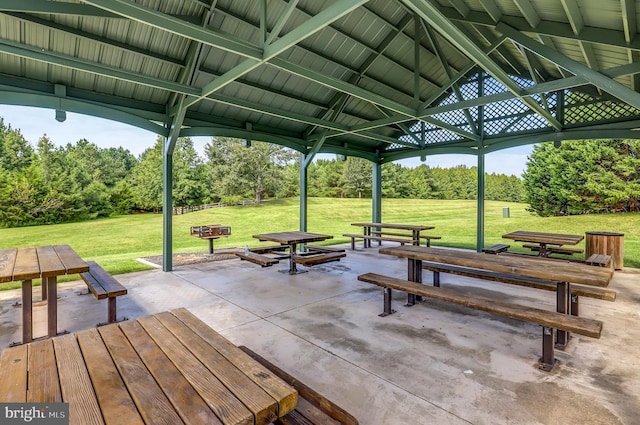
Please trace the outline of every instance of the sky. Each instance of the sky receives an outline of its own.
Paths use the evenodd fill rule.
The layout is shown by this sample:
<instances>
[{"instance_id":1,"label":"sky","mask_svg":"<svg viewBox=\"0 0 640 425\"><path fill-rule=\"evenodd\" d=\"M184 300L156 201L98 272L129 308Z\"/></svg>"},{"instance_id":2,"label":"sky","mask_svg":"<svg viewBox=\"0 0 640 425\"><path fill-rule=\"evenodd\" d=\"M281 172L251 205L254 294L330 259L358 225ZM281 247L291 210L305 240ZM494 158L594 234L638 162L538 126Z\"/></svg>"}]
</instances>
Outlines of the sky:
<instances>
[{"instance_id":1,"label":"sky","mask_svg":"<svg viewBox=\"0 0 640 425\"><path fill-rule=\"evenodd\" d=\"M67 120L61 123L55 120L55 111L50 109L5 105L0 105L0 117L4 117L4 123L15 129L19 129L24 137L35 147L40 137L46 134L53 143L60 146L75 142L84 138L102 148L122 146L137 156L156 142L157 134L117 122L75 113L67 112ZM493 173L520 176L526 168L527 157L532 151L532 145L498 151L485 156L485 169L487 173ZM434 155L428 157L424 163L432 167L448 168L459 165L477 166L476 156L470 155ZM202 153L205 145L211 137L192 137L197 150ZM399 161L403 166L414 167L422 163L418 157Z\"/></svg>"}]
</instances>

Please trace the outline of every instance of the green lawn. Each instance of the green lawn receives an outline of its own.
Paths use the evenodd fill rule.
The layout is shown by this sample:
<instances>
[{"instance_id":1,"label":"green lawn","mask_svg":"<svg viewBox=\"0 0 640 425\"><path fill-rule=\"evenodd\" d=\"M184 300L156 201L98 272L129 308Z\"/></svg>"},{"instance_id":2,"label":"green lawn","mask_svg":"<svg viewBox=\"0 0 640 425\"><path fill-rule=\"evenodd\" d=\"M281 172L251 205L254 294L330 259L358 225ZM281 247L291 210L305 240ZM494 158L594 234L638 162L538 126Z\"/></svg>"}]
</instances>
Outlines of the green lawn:
<instances>
[{"instance_id":1,"label":"green lawn","mask_svg":"<svg viewBox=\"0 0 640 425\"><path fill-rule=\"evenodd\" d=\"M0 248L19 247L53 244L70 244L84 259L97 261L113 274L147 269L136 258L162 254L162 216L158 214L139 214L75 223L7 229L0 229ZM174 240L174 252L207 252L208 242L189 236L189 226L220 223L232 227L232 237L215 241L215 248L253 246L261 244L250 236L257 233L298 229L299 204L297 198L268 201L260 206L229 207L213 209L175 216L173 222ZM485 207L485 245L502 242L501 235L518 229L583 235L585 231L611 231L624 233L625 267L640 267L640 214L615 214L541 218L526 212L524 204L487 201ZM476 201L388 199L383 201L382 212L383 222L394 222L433 225L437 228L430 232L443 237L433 245L470 248L475 248L476 236ZM371 220L371 199L309 198L308 231L334 235L332 243L349 242L341 234L359 231L351 226L351 222ZM503 207L510 207L510 218L503 218ZM577 246L584 248L584 242Z\"/></svg>"}]
</instances>

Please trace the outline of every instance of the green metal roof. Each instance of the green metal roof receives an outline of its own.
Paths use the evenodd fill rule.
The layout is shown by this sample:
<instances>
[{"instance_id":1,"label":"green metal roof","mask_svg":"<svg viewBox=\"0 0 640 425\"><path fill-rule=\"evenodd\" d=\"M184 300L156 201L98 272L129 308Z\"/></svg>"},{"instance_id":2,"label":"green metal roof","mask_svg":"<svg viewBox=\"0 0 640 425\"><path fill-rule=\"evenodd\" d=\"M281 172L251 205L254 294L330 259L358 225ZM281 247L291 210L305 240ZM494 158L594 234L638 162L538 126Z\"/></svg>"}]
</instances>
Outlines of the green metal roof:
<instances>
[{"instance_id":1,"label":"green metal roof","mask_svg":"<svg viewBox=\"0 0 640 425\"><path fill-rule=\"evenodd\" d=\"M358 156L379 162L440 153L483 153L534 142L603 137L635 138L640 124L638 2L630 0L199 0L88 0L82 1L0 0L0 102L77 112L120 121L167 136L229 136L282 144L307 154L321 152Z\"/></svg>"}]
</instances>

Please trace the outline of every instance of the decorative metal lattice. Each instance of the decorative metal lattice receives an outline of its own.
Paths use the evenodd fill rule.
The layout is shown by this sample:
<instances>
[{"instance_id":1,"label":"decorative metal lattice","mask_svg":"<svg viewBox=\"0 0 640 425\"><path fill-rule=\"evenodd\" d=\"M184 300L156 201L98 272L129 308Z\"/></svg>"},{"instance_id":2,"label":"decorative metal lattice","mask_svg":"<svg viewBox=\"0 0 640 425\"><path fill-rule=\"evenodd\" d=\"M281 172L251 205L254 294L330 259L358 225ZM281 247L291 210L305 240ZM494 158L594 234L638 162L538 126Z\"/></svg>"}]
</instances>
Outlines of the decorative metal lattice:
<instances>
[{"instance_id":1,"label":"decorative metal lattice","mask_svg":"<svg viewBox=\"0 0 640 425\"><path fill-rule=\"evenodd\" d=\"M640 115L640 110L632 106L625 103L620 103L613 99L600 100L588 94L572 91L565 91L564 125L572 125L587 122L614 121L620 119L624 119Z\"/></svg>"}]
</instances>

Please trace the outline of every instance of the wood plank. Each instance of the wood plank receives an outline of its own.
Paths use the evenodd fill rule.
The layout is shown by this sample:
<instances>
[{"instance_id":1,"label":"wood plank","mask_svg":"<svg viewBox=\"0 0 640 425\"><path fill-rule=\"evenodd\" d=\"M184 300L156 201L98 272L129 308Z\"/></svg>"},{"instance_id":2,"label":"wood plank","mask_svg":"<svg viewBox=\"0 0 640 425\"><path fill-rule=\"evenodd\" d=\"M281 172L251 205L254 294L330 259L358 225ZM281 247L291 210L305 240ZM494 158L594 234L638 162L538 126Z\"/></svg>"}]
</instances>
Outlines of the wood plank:
<instances>
[{"instance_id":1,"label":"wood plank","mask_svg":"<svg viewBox=\"0 0 640 425\"><path fill-rule=\"evenodd\" d=\"M496 272L485 270L440 263L422 262L422 268L426 270L434 271L492 281L550 291L557 291L557 282L549 279L535 278L507 273ZM609 301L614 301L616 297L616 292L607 288L603 288L572 284L570 292L574 295L582 296Z\"/></svg>"},{"instance_id":2,"label":"wood plank","mask_svg":"<svg viewBox=\"0 0 640 425\"><path fill-rule=\"evenodd\" d=\"M2 379L0 379L0 400L3 402L11 402L22 403L26 402L28 375L28 345L24 344L14 347L8 348L2 351L0 358L0 371L2 371Z\"/></svg>"},{"instance_id":3,"label":"wood plank","mask_svg":"<svg viewBox=\"0 0 640 425\"><path fill-rule=\"evenodd\" d=\"M166 355L143 328L138 321L130 321L120 327L148 369L162 389L184 422L192 425L201 424L223 424Z\"/></svg>"},{"instance_id":4,"label":"wood plank","mask_svg":"<svg viewBox=\"0 0 640 425\"><path fill-rule=\"evenodd\" d=\"M307 232L291 231L289 232L279 232L253 235L253 237L262 241L271 241L283 244L296 244L308 242L315 242L333 238L334 236Z\"/></svg>"},{"instance_id":5,"label":"wood plank","mask_svg":"<svg viewBox=\"0 0 640 425\"><path fill-rule=\"evenodd\" d=\"M77 332L77 340L83 355L86 366L93 385L104 420L107 425L140 425L144 423L126 387L96 328Z\"/></svg>"},{"instance_id":6,"label":"wood plank","mask_svg":"<svg viewBox=\"0 0 640 425\"><path fill-rule=\"evenodd\" d=\"M306 245L306 249L310 251L327 252L344 252L347 251L343 248L332 246L309 245L308 245Z\"/></svg>"},{"instance_id":7,"label":"wood plank","mask_svg":"<svg viewBox=\"0 0 640 425\"><path fill-rule=\"evenodd\" d=\"M303 398L298 399L298 404L295 410L298 412L312 424L335 425L340 425L340 422L330 417L324 412Z\"/></svg>"},{"instance_id":8,"label":"wood plank","mask_svg":"<svg viewBox=\"0 0 640 425\"><path fill-rule=\"evenodd\" d=\"M419 241L415 240L402 238L389 237L375 236L366 235L352 234L343 234L343 236L352 238L356 238L372 240L388 241L393 242L413 244L417 243Z\"/></svg>"},{"instance_id":9,"label":"wood plank","mask_svg":"<svg viewBox=\"0 0 640 425\"><path fill-rule=\"evenodd\" d=\"M41 402L45 403L52 402L62 402L62 397L53 343L51 339L28 343L28 353L29 387L27 397L27 402Z\"/></svg>"},{"instance_id":10,"label":"wood plank","mask_svg":"<svg viewBox=\"0 0 640 425\"><path fill-rule=\"evenodd\" d=\"M73 274L85 272L89 270L88 264L68 245L55 245L54 248L60 259L64 265L66 269L66 274Z\"/></svg>"},{"instance_id":11,"label":"wood plank","mask_svg":"<svg viewBox=\"0 0 640 425\"><path fill-rule=\"evenodd\" d=\"M66 273L66 268L58 256L53 246L42 246L36 248L40 270L40 273L42 278L58 276Z\"/></svg>"},{"instance_id":12,"label":"wood plank","mask_svg":"<svg viewBox=\"0 0 640 425\"><path fill-rule=\"evenodd\" d=\"M346 257L346 253L342 252L331 252L327 253L314 255L308 255L302 256L294 255L293 258L294 262L301 265L310 266L326 263L326 262L339 261L341 258Z\"/></svg>"},{"instance_id":13,"label":"wood plank","mask_svg":"<svg viewBox=\"0 0 640 425\"><path fill-rule=\"evenodd\" d=\"M103 299L107 298L107 292L90 272L85 272L80 274L81 277L86 284L88 288L97 299Z\"/></svg>"},{"instance_id":14,"label":"wood plank","mask_svg":"<svg viewBox=\"0 0 640 425\"><path fill-rule=\"evenodd\" d=\"M238 347L251 357L297 390L299 394L298 405L295 411L300 410L301 402L303 399L319 409L332 419L343 425L358 425L357 419L339 406L283 370L273 364L245 346ZM327 423L319 421L314 423ZM296 412L293 410L290 414Z\"/></svg>"},{"instance_id":15,"label":"wood plank","mask_svg":"<svg viewBox=\"0 0 640 425\"><path fill-rule=\"evenodd\" d=\"M110 297L123 295L127 294L127 289L111 275L103 269L100 265L93 261L86 262L90 268L90 274L97 280L107 293Z\"/></svg>"},{"instance_id":16,"label":"wood plank","mask_svg":"<svg viewBox=\"0 0 640 425\"><path fill-rule=\"evenodd\" d=\"M584 318L520 305L513 304L490 298L464 293L450 289L429 286L405 280L372 273L367 273L359 276L358 280L431 298L479 310L498 314L515 319L535 323L539 325L568 331L595 338L600 338L603 323L597 320Z\"/></svg>"},{"instance_id":17,"label":"wood plank","mask_svg":"<svg viewBox=\"0 0 640 425\"><path fill-rule=\"evenodd\" d=\"M170 312L210 344L221 354L242 371L252 380L259 385L276 400L279 400L279 405L278 416L282 416L295 408L298 399L298 395L295 389L283 381L265 367L255 361L248 355L221 335L216 332L186 309L182 308Z\"/></svg>"},{"instance_id":18,"label":"wood plank","mask_svg":"<svg viewBox=\"0 0 640 425\"><path fill-rule=\"evenodd\" d=\"M200 395L223 423L228 425L235 424L253 424L253 415L249 408L245 407L242 402L230 392L221 381L220 376L213 373L187 348L168 330L160 323L156 317L149 316L137 320L140 324ZM130 324L121 324L122 328Z\"/></svg>"},{"instance_id":19,"label":"wood plank","mask_svg":"<svg viewBox=\"0 0 640 425\"><path fill-rule=\"evenodd\" d=\"M109 325L97 328L129 392L146 424L182 424L182 421L169 401L133 348L118 326L119 325Z\"/></svg>"},{"instance_id":20,"label":"wood plank","mask_svg":"<svg viewBox=\"0 0 640 425\"><path fill-rule=\"evenodd\" d=\"M0 249L0 283L13 281L13 272L17 254L17 248L13 248L9 249Z\"/></svg>"},{"instance_id":21,"label":"wood plank","mask_svg":"<svg viewBox=\"0 0 640 425\"><path fill-rule=\"evenodd\" d=\"M362 227L379 228L383 228L421 231L424 230L430 230L435 228L434 226L424 225L405 224L383 223L351 223L352 226Z\"/></svg>"},{"instance_id":22,"label":"wood plank","mask_svg":"<svg viewBox=\"0 0 640 425\"><path fill-rule=\"evenodd\" d=\"M268 267L279 263L279 260L259 254L251 252L243 253L245 252L237 252L234 254L243 260L246 260L262 266L263 267Z\"/></svg>"},{"instance_id":23,"label":"wood plank","mask_svg":"<svg viewBox=\"0 0 640 425\"><path fill-rule=\"evenodd\" d=\"M437 262L475 268L548 279L559 280L600 287L606 287L614 273L609 269L565 261L551 260L523 255L513 256L482 254L474 252L417 246L405 246L403 247L388 247L379 249L379 253L424 261Z\"/></svg>"},{"instance_id":24,"label":"wood plank","mask_svg":"<svg viewBox=\"0 0 640 425\"><path fill-rule=\"evenodd\" d=\"M36 279L40 277L40 269L38 265L38 261L36 248L32 247L27 248L18 248L13 274L12 281Z\"/></svg>"},{"instance_id":25,"label":"wood plank","mask_svg":"<svg viewBox=\"0 0 640 425\"><path fill-rule=\"evenodd\" d=\"M75 335L67 334L53 339L63 401L69 403L69 425L82 425L105 424L86 368Z\"/></svg>"}]
</instances>

